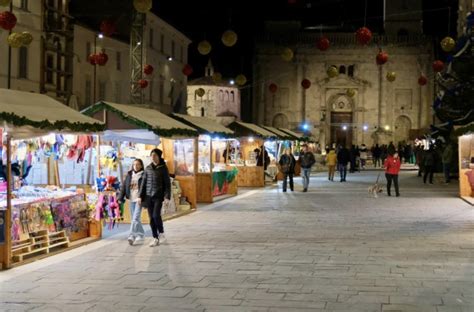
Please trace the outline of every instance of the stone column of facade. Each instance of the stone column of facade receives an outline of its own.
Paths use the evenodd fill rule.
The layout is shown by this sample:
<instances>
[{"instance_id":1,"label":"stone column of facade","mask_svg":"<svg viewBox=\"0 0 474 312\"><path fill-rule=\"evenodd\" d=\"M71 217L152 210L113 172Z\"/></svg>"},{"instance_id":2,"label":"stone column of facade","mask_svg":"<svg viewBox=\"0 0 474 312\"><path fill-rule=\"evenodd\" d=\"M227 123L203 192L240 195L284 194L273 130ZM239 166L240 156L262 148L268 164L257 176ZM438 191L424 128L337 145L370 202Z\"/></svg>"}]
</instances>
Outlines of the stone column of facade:
<instances>
[{"instance_id":1,"label":"stone column of facade","mask_svg":"<svg viewBox=\"0 0 474 312\"><path fill-rule=\"evenodd\" d=\"M291 103L290 104L290 108L294 109L294 116L297 117L293 120L294 126L304 121L302 118L304 113L303 110L304 90L301 86L301 81L303 80L304 70L303 60L303 56L298 55L294 58L296 59L295 72L295 78L293 88L293 94L295 94L295 103ZM292 104L295 106L291 107Z\"/></svg>"}]
</instances>

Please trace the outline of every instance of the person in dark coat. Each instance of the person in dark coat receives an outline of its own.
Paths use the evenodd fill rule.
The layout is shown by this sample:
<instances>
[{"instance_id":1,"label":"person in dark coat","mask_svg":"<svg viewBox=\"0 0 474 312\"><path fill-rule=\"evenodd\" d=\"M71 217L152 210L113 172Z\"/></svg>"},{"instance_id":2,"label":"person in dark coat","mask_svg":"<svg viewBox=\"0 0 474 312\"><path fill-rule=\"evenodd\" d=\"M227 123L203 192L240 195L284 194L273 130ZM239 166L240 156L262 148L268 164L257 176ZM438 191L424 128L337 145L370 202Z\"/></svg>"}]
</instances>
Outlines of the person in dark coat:
<instances>
[{"instance_id":1,"label":"person in dark coat","mask_svg":"<svg viewBox=\"0 0 474 312\"><path fill-rule=\"evenodd\" d=\"M142 206L147 208L150 221L150 226L152 231L153 237L150 247L158 246L158 245L165 240L163 224L161 213L163 204L167 205L171 197L171 186L169 172L165 162L162 157L162 151L156 148L151 151L152 162L145 169L140 190L140 197Z\"/></svg>"},{"instance_id":2,"label":"person in dark coat","mask_svg":"<svg viewBox=\"0 0 474 312\"><path fill-rule=\"evenodd\" d=\"M377 166L381 167L381 155L382 151L379 145L377 144L376 144L372 151L372 154L374 163L374 167L378 167Z\"/></svg>"},{"instance_id":3,"label":"person in dark coat","mask_svg":"<svg viewBox=\"0 0 474 312\"><path fill-rule=\"evenodd\" d=\"M263 145L262 145L259 150L257 156L257 166L263 166L265 171L266 171L271 161L267 151L266 150Z\"/></svg>"},{"instance_id":4,"label":"person in dark coat","mask_svg":"<svg viewBox=\"0 0 474 312\"><path fill-rule=\"evenodd\" d=\"M423 182L426 184L427 177L429 176L429 183L433 185L433 176L435 168L436 163L435 162L435 152L432 146L430 146L429 150L425 151L425 152L423 156L423 165L424 169Z\"/></svg>"},{"instance_id":5,"label":"person in dark coat","mask_svg":"<svg viewBox=\"0 0 474 312\"><path fill-rule=\"evenodd\" d=\"M307 143L302 145L303 149L302 152L299 158L299 161L302 169L303 187L303 192L307 192L307 190L309 186L311 170L312 167L316 162L314 155L311 151L309 151Z\"/></svg>"},{"instance_id":6,"label":"person in dark coat","mask_svg":"<svg viewBox=\"0 0 474 312\"><path fill-rule=\"evenodd\" d=\"M347 168L347 164L349 163L350 159L350 154L348 149L344 146L343 148L341 145L337 154L338 168L341 177L340 182L346 182Z\"/></svg>"},{"instance_id":7,"label":"person in dark coat","mask_svg":"<svg viewBox=\"0 0 474 312\"><path fill-rule=\"evenodd\" d=\"M281 157L279 161L280 169L283 174L283 192L287 192L287 181L289 177L289 180L290 190L294 192L293 174L294 176L296 161L290 149L286 149L284 154Z\"/></svg>"}]
</instances>

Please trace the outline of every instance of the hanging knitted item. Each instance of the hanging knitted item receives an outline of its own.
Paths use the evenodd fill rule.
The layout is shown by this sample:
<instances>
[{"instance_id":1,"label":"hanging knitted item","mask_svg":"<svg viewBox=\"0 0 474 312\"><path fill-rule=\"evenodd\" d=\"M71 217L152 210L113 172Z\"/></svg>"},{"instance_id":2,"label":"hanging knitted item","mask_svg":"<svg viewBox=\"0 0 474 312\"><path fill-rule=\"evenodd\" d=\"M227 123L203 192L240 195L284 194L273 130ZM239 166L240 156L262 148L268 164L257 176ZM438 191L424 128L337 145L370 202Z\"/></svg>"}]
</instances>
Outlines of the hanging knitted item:
<instances>
[{"instance_id":1,"label":"hanging knitted item","mask_svg":"<svg viewBox=\"0 0 474 312\"><path fill-rule=\"evenodd\" d=\"M105 199L105 195L101 194L96 205L95 218L96 221L99 221L103 219L104 217L104 211Z\"/></svg>"}]
</instances>

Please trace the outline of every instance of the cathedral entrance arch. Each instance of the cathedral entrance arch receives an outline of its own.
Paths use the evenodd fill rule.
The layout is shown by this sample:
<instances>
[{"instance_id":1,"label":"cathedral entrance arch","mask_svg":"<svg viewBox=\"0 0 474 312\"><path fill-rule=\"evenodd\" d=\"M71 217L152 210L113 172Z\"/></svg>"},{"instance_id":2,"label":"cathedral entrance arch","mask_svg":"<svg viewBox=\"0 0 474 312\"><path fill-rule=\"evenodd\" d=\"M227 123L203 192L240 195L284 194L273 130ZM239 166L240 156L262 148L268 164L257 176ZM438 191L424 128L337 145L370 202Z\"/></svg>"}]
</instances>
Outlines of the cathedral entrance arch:
<instances>
[{"instance_id":1,"label":"cathedral entrance arch","mask_svg":"<svg viewBox=\"0 0 474 312\"><path fill-rule=\"evenodd\" d=\"M394 141L396 143L404 141L407 141L409 138L409 134L411 127L411 121L407 116L401 115L402 116L398 116L395 122Z\"/></svg>"},{"instance_id":2,"label":"cathedral entrance arch","mask_svg":"<svg viewBox=\"0 0 474 312\"><path fill-rule=\"evenodd\" d=\"M281 113L274 116L272 124L274 128L288 128L289 122L288 118L285 114L281 114Z\"/></svg>"},{"instance_id":3,"label":"cathedral entrance arch","mask_svg":"<svg viewBox=\"0 0 474 312\"><path fill-rule=\"evenodd\" d=\"M331 135L330 139L331 143L335 143L338 145L342 145L348 147L352 146L353 130L352 132L353 116L353 100L344 94L336 94L329 99L329 104L331 109L330 126L330 133Z\"/></svg>"}]
</instances>

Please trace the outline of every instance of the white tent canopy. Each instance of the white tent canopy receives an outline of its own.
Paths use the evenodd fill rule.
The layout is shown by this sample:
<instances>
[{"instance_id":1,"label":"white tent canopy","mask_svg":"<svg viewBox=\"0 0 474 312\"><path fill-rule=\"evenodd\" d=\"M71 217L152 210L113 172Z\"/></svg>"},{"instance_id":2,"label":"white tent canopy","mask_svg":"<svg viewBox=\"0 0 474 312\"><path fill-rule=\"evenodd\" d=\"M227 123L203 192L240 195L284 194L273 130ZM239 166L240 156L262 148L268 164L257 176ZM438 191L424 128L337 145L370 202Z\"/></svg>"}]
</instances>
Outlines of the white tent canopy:
<instances>
[{"instance_id":1,"label":"white tent canopy","mask_svg":"<svg viewBox=\"0 0 474 312\"><path fill-rule=\"evenodd\" d=\"M151 131L144 129L132 129L130 130L106 130L102 136L103 140L108 141L124 141L134 143L138 143L154 145L160 145L160 137L155 134Z\"/></svg>"},{"instance_id":2,"label":"white tent canopy","mask_svg":"<svg viewBox=\"0 0 474 312\"><path fill-rule=\"evenodd\" d=\"M3 123L5 129L13 139L21 139L35 137L48 134L53 131L59 131L63 133L73 133L95 131L101 128L102 123L95 119L88 117L56 100L46 95L42 94L6 89L0 89L0 119Z\"/></svg>"},{"instance_id":3,"label":"white tent canopy","mask_svg":"<svg viewBox=\"0 0 474 312\"><path fill-rule=\"evenodd\" d=\"M180 114L172 114L175 116L180 119L184 120L189 123L205 131L209 134L221 133L231 135L235 132L227 128L221 124L211 119L204 117L199 117Z\"/></svg>"}]
</instances>

